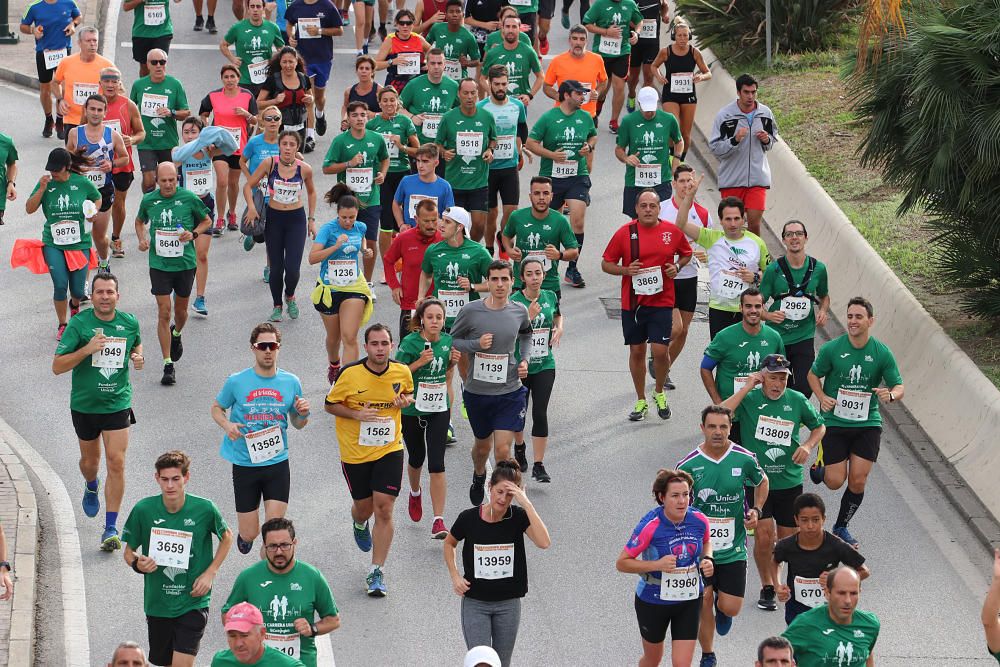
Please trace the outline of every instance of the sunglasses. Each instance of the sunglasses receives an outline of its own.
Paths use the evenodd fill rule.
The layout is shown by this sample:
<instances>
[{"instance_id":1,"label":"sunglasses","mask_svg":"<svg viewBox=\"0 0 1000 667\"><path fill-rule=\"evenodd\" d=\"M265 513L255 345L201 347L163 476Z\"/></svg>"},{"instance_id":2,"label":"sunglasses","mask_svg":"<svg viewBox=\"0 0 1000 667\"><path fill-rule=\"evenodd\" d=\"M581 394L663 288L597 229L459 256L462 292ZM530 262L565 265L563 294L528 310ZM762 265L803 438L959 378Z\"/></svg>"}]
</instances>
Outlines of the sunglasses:
<instances>
[{"instance_id":1,"label":"sunglasses","mask_svg":"<svg viewBox=\"0 0 1000 667\"><path fill-rule=\"evenodd\" d=\"M120 81L120 77L116 76L102 76L100 81Z\"/></svg>"},{"instance_id":2,"label":"sunglasses","mask_svg":"<svg viewBox=\"0 0 1000 667\"><path fill-rule=\"evenodd\" d=\"M164 66L168 63L166 59L157 59L155 60L150 60L149 59L148 64L154 66Z\"/></svg>"},{"instance_id":3,"label":"sunglasses","mask_svg":"<svg viewBox=\"0 0 1000 667\"><path fill-rule=\"evenodd\" d=\"M272 122L276 122L281 120L281 116L261 116L264 121Z\"/></svg>"},{"instance_id":4,"label":"sunglasses","mask_svg":"<svg viewBox=\"0 0 1000 667\"><path fill-rule=\"evenodd\" d=\"M261 351L274 351L280 349L280 343L276 342L258 342L253 344L254 349Z\"/></svg>"},{"instance_id":5,"label":"sunglasses","mask_svg":"<svg viewBox=\"0 0 1000 667\"><path fill-rule=\"evenodd\" d=\"M398 26L411 26L415 23L412 21L397 21L396 24Z\"/></svg>"}]
</instances>

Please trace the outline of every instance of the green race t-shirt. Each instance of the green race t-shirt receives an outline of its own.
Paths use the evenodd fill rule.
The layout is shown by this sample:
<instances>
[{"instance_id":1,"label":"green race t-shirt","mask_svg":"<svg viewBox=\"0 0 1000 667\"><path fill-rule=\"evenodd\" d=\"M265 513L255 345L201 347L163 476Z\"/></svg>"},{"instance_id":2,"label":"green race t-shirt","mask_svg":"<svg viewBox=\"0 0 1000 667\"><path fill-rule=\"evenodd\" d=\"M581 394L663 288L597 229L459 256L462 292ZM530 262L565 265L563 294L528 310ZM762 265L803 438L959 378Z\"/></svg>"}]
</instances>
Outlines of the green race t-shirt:
<instances>
[{"instance_id":1,"label":"green race t-shirt","mask_svg":"<svg viewBox=\"0 0 1000 667\"><path fill-rule=\"evenodd\" d=\"M541 220L535 219L531 206L512 211L502 232L504 236L515 240L515 245L527 256L535 256L542 260L544 267L548 266L542 286L543 290L550 290L556 294L560 294L559 260L550 260L544 256L545 246L552 245L557 249L573 249L579 246L568 219L559 211L549 208L546 217ZM514 262L515 289L521 289L520 273L520 262Z\"/></svg>"},{"instance_id":2,"label":"green race t-shirt","mask_svg":"<svg viewBox=\"0 0 1000 667\"><path fill-rule=\"evenodd\" d=\"M629 42L630 30L630 24L638 26L642 22L643 17L634 0L596 0L585 13L582 21L584 25L595 25L601 28L607 28L613 25L621 27L621 37L616 39L601 35L595 34L592 46L592 51L606 58L612 58L630 54L631 46Z\"/></svg>"},{"instance_id":3,"label":"green race t-shirt","mask_svg":"<svg viewBox=\"0 0 1000 667\"><path fill-rule=\"evenodd\" d=\"M482 155L497 138L496 126L494 116L484 109L476 107L474 114L468 117L460 108L452 109L443 116L436 141L445 149L457 151L455 156L445 164L445 177L454 190L471 190L488 187L489 164L483 160Z\"/></svg>"},{"instance_id":4,"label":"green race t-shirt","mask_svg":"<svg viewBox=\"0 0 1000 667\"><path fill-rule=\"evenodd\" d=\"M502 65L508 70L508 94L513 95L528 94L531 89L529 74L533 72L538 76L541 72L541 65L538 56L530 44L525 44L519 41L513 49L506 49L506 42L497 47L487 50L483 60L481 71L485 73L494 65Z\"/></svg>"},{"instance_id":5,"label":"green race t-shirt","mask_svg":"<svg viewBox=\"0 0 1000 667\"><path fill-rule=\"evenodd\" d=\"M134 15L132 33L133 37L151 38L174 35L170 10L171 0L146 0L133 9Z\"/></svg>"},{"instance_id":6,"label":"green race t-shirt","mask_svg":"<svg viewBox=\"0 0 1000 667\"><path fill-rule=\"evenodd\" d=\"M380 113L367 123L367 129L378 133L382 135L390 161L389 172L394 173L409 173L410 165L408 156L393 142L388 138L392 135L398 136L403 146L408 146L410 137L416 135L416 129L412 121L401 113L397 114L387 121Z\"/></svg>"},{"instance_id":7,"label":"green race t-shirt","mask_svg":"<svg viewBox=\"0 0 1000 667\"><path fill-rule=\"evenodd\" d=\"M426 36L426 40L434 47L439 48L444 52L445 62L445 75L458 83L471 70L460 65L460 57L465 56L469 62L480 61L479 47L474 35L464 26L459 26L458 30L453 32L449 28L448 22L439 22L432 25Z\"/></svg>"},{"instance_id":8,"label":"green race t-shirt","mask_svg":"<svg viewBox=\"0 0 1000 667\"><path fill-rule=\"evenodd\" d=\"M528 371L529 375L537 373L541 371L555 368L554 354L551 345L551 331L554 325L554 320L558 312L558 298L555 292L543 288L539 293L538 302L542 310L531 320L532 332L532 338L529 353L529 364ZM531 300L526 297L522 291L517 291L512 296L510 300L524 305L526 309L530 309ZM514 350L516 360L520 363L520 348Z\"/></svg>"},{"instance_id":9,"label":"green race t-shirt","mask_svg":"<svg viewBox=\"0 0 1000 667\"><path fill-rule=\"evenodd\" d=\"M186 563L186 567L164 565L144 576L144 611L147 616L176 618L192 610L208 608L211 600L211 592L199 597L191 596L191 589L197 578L204 572L214 559L212 534L221 539L229 529L217 506L211 500L187 493L181 510L172 514L167 511L161 495L147 497L136 503L129 515L121 535L124 542L134 551L140 550L143 555L157 558L156 554L161 552L169 558L178 558Z\"/></svg>"},{"instance_id":10,"label":"green race t-shirt","mask_svg":"<svg viewBox=\"0 0 1000 667\"><path fill-rule=\"evenodd\" d=\"M792 645L797 667L822 667L833 665L840 667L860 667L865 665L875 646L880 630L880 622L874 613L855 608L851 623L847 625L836 624L830 617L828 605L824 604L798 615L782 634Z\"/></svg>"},{"instance_id":11,"label":"green race t-shirt","mask_svg":"<svg viewBox=\"0 0 1000 667\"><path fill-rule=\"evenodd\" d=\"M304 667L304 663L270 646L266 646L261 659L252 663L242 663L235 657L230 649L226 649L215 654L211 663L211 667Z\"/></svg>"},{"instance_id":12,"label":"green race t-shirt","mask_svg":"<svg viewBox=\"0 0 1000 667\"><path fill-rule=\"evenodd\" d=\"M636 168L626 162L625 171L625 187L653 187L672 181L672 154L671 141L677 143L682 139L678 122L674 115L658 109L652 119L646 119L640 109L625 116L621 123L616 140L617 145L625 150L627 155L637 155L641 163L640 174L640 183L636 184Z\"/></svg>"},{"instance_id":13,"label":"green race t-shirt","mask_svg":"<svg viewBox=\"0 0 1000 667\"><path fill-rule=\"evenodd\" d=\"M243 602L250 602L263 613L266 632L273 645L289 649L308 667L317 667L317 652L314 637L299 636L294 627L295 619L302 618L311 623L328 616L335 616L339 613L329 585L320 571L310 564L297 560L291 569L282 573L273 572L265 559L248 567L239 574L222 609L223 614L237 604Z\"/></svg>"},{"instance_id":14,"label":"green race t-shirt","mask_svg":"<svg viewBox=\"0 0 1000 667\"><path fill-rule=\"evenodd\" d=\"M12 138L0 132L0 212L4 211L7 203L6 192L8 181L8 168L12 165L19 159L17 150L13 143Z\"/></svg>"},{"instance_id":15,"label":"green race t-shirt","mask_svg":"<svg viewBox=\"0 0 1000 667\"><path fill-rule=\"evenodd\" d=\"M796 297L780 300L777 297L788 292L790 287L777 261L769 264L764 270L759 288L766 303L770 299L775 299L768 307L769 313L784 309L787 318L781 323L767 322L767 325L779 331L786 345L814 338L816 325L815 316L816 304L804 297ZM825 264L817 260L813 273L804 289L805 293L821 299L829 294L828 285L828 276ZM809 259L800 269L789 267L793 281L797 284L804 280Z\"/></svg>"},{"instance_id":16,"label":"green race t-shirt","mask_svg":"<svg viewBox=\"0 0 1000 667\"><path fill-rule=\"evenodd\" d=\"M389 155L385 140L379 132L368 129L360 140L348 130L338 135L332 142L324 159L323 166L351 161L358 152L364 156L363 162L355 167L349 167L337 174L338 182L348 184L363 208L380 205L380 186L374 182L381 167L382 161L388 159Z\"/></svg>"},{"instance_id":17,"label":"green race t-shirt","mask_svg":"<svg viewBox=\"0 0 1000 667\"><path fill-rule=\"evenodd\" d=\"M435 142L438 135L438 127L442 115L457 105L458 83L447 77L443 77L439 83L435 84L425 74L410 80L404 88L400 96L400 103L412 115L424 115L424 120L422 125L417 126L418 139L421 145Z\"/></svg>"},{"instance_id":18,"label":"green race t-shirt","mask_svg":"<svg viewBox=\"0 0 1000 667\"><path fill-rule=\"evenodd\" d=\"M414 398L416 402L402 409L402 414L412 416L427 414L427 411L418 409L417 403L424 407L438 403L450 410L450 402L447 395L446 374L449 367L452 345L452 335L442 332L438 341L431 343L434 356L431 362L412 372L414 384ZM412 332L401 341L395 359L401 363L408 365L417 360L421 355L427 342L419 332ZM440 384L440 387L425 387L431 384ZM421 385L425 385L424 392L421 392Z\"/></svg>"},{"instance_id":19,"label":"green race t-shirt","mask_svg":"<svg viewBox=\"0 0 1000 667\"><path fill-rule=\"evenodd\" d=\"M174 195L168 198L161 195L159 188L143 195L137 217L149 225L150 245L148 252L150 268L166 271L182 271L196 268L196 255L193 242L180 242L176 237L176 232L183 230L192 231L211 213L200 198L189 190L178 187ZM175 256L179 245L181 256Z\"/></svg>"},{"instance_id":20,"label":"green race t-shirt","mask_svg":"<svg viewBox=\"0 0 1000 667\"><path fill-rule=\"evenodd\" d=\"M174 112L188 109L188 102L185 91L180 81L168 74L161 83L155 83L147 76L134 81L129 97L139 108L146 137L138 146L139 150L167 150L176 147L179 141L176 121L171 117L160 117L155 110L163 106Z\"/></svg>"},{"instance_id":21,"label":"green race t-shirt","mask_svg":"<svg viewBox=\"0 0 1000 667\"><path fill-rule=\"evenodd\" d=\"M281 29L274 23L265 19L260 26L253 25L248 18L235 23L226 33L224 39L227 44L235 46L235 54L240 60L240 85L254 84L259 85L267 80L268 63L274 50L279 49L284 45Z\"/></svg>"},{"instance_id":22,"label":"green race t-shirt","mask_svg":"<svg viewBox=\"0 0 1000 667\"><path fill-rule=\"evenodd\" d=\"M785 350L780 334L767 327L761 327L760 332L755 335L747 333L742 322L725 328L717 334L705 350L705 355L718 362L715 372L716 387L722 399L726 400L745 384L745 377L760 369L761 360L770 354L784 354Z\"/></svg>"},{"instance_id":23,"label":"green race t-shirt","mask_svg":"<svg viewBox=\"0 0 1000 667\"><path fill-rule=\"evenodd\" d=\"M134 315L116 310L112 319L107 321L99 319L91 308L82 311L70 319L55 352L56 356L70 354L87 345L96 333L96 329L101 329L109 339L103 350L80 362L72 371L72 385L70 401L71 410L88 414L109 414L130 408L132 400L132 387L129 374L129 359L134 348L141 343L139 322Z\"/></svg>"},{"instance_id":24,"label":"green race t-shirt","mask_svg":"<svg viewBox=\"0 0 1000 667\"><path fill-rule=\"evenodd\" d=\"M710 536L714 558L717 565L746 560L746 532L744 524L745 486L757 487L763 482L764 474L754 456L746 449L731 443L728 449L717 462L703 453L700 447L688 454L675 468L691 473L694 480L692 505L708 516L710 524Z\"/></svg>"},{"instance_id":25,"label":"green race t-shirt","mask_svg":"<svg viewBox=\"0 0 1000 667\"><path fill-rule=\"evenodd\" d=\"M432 277L434 284L434 297L444 301L446 308L446 327L450 328L461 307L465 302L479 299L479 293L472 289L467 291L460 288L457 281L458 277L467 277L472 285L483 281L487 274L488 267L493 259L482 245L466 238L463 244L457 248L451 246L445 241L441 241L428 247L421 265L421 270Z\"/></svg>"},{"instance_id":26,"label":"green race t-shirt","mask_svg":"<svg viewBox=\"0 0 1000 667\"><path fill-rule=\"evenodd\" d=\"M83 211L83 202L88 200L94 202L101 199L100 193L94 184L85 176L70 171L67 181L50 180L42 197L41 206L45 219L42 234L42 244L64 250L89 250L92 244L90 225L86 223ZM39 186L37 183L32 192L32 197L38 190Z\"/></svg>"},{"instance_id":27,"label":"green race t-shirt","mask_svg":"<svg viewBox=\"0 0 1000 667\"><path fill-rule=\"evenodd\" d=\"M824 423L815 406L801 393L788 387L777 400L768 399L759 385L749 393L735 410L734 419L740 429L742 446L754 454L768 477L770 491L790 489L803 483L803 466L792 461L792 455L800 445L799 426L803 424L812 431Z\"/></svg>"},{"instance_id":28,"label":"green race t-shirt","mask_svg":"<svg viewBox=\"0 0 1000 667\"><path fill-rule=\"evenodd\" d=\"M484 51L487 52L493 48L500 46L503 41L502 31L498 29L498 30L488 33L485 43ZM518 42L531 48L531 41L525 32L518 32ZM483 71L488 71L484 69Z\"/></svg>"},{"instance_id":29,"label":"green race t-shirt","mask_svg":"<svg viewBox=\"0 0 1000 667\"><path fill-rule=\"evenodd\" d=\"M567 162L558 164L553 175L553 160L542 157L540 165L539 175L556 178L589 175L586 156L580 153L580 149L589 138L597 134L593 120L589 113L580 109L569 115L565 114L560 107L555 107L545 112L536 122L530 131L529 138L539 141L543 148L552 151L567 151ZM576 163L575 173L567 173L567 169L573 171L572 163Z\"/></svg>"},{"instance_id":30,"label":"green race t-shirt","mask_svg":"<svg viewBox=\"0 0 1000 667\"><path fill-rule=\"evenodd\" d=\"M845 334L821 346L811 369L812 373L823 380L823 392L838 402L833 412L824 412L823 416L827 426L848 427L880 427L882 423L878 400L872 390L884 383L888 388L903 383L893 352L885 344L872 336L860 350L852 346L849 335Z\"/></svg>"}]
</instances>

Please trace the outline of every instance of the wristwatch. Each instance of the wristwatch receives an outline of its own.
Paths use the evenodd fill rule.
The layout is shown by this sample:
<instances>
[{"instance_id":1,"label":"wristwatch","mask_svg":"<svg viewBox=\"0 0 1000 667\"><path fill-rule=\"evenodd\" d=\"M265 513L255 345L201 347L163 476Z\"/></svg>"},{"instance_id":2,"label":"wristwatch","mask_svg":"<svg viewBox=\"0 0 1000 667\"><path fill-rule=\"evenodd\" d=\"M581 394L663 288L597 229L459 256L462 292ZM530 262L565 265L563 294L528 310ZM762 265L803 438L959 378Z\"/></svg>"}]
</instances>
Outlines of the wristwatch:
<instances>
[{"instance_id":1,"label":"wristwatch","mask_svg":"<svg viewBox=\"0 0 1000 667\"><path fill-rule=\"evenodd\" d=\"M13 571L12 570L11 564L7 561L0 561L0 568L7 568L5 569L9 572Z\"/></svg>"},{"instance_id":2,"label":"wristwatch","mask_svg":"<svg viewBox=\"0 0 1000 667\"><path fill-rule=\"evenodd\" d=\"M197 238L199 236L199 232L195 231L192 231L192 236L193 238Z\"/></svg>"},{"instance_id":3,"label":"wristwatch","mask_svg":"<svg viewBox=\"0 0 1000 667\"><path fill-rule=\"evenodd\" d=\"M139 556L136 556L131 565L132 569L137 573L141 574L145 574L145 573L138 569L138 564Z\"/></svg>"},{"instance_id":4,"label":"wristwatch","mask_svg":"<svg viewBox=\"0 0 1000 667\"><path fill-rule=\"evenodd\" d=\"M318 634L318 630L315 624L311 623L310 624L311 636L315 638Z\"/></svg>"}]
</instances>

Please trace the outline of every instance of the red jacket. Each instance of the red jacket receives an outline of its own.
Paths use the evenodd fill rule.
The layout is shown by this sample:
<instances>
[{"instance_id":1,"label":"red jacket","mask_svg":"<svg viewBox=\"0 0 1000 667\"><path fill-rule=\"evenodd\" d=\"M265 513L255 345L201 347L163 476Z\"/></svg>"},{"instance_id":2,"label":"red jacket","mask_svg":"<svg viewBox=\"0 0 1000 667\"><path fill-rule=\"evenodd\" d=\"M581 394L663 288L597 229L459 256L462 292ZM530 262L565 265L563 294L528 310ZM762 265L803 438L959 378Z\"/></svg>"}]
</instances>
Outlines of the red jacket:
<instances>
[{"instance_id":1,"label":"red jacket","mask_svg":"<svg viewBox=\"0 0 1000 667\"><path fill-rule=\"evenodd\" d=\"M414 227L400 233L395 236L389 248L383 258L383 266L388 267L385 272L386 281L392 290L402 287L401 309L412 309L416 307L422 263L426 251L429 246L442 240L441 231L435 230L434 236L428 237L421 234L418 228ZM394 267L398 259L402 259L402 284L397 276ZM433 285L427 294L432 293Z\"/></svg>"}]
</instances>

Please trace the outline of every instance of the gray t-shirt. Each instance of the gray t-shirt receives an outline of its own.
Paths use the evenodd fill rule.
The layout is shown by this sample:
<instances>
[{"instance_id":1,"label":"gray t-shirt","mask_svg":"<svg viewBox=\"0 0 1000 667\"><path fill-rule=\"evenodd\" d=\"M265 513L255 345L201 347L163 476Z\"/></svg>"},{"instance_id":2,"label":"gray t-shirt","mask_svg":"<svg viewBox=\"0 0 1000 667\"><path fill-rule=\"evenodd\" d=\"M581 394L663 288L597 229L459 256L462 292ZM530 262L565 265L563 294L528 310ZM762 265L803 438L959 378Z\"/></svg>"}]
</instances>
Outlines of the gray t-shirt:
<instances>
[{"instance_id":1,"label":"gray t-shirt","mask_svg":"<svg viewBox=\"0 0 1000 667\"><path fill-rule=\"evenodd\" d=\"M460 311L450 331L455 348L471 357L467 375L464 379L466 391L482 395L502 395L517 391L522 385L517 372L517 362L514 355L516 343L522 359L527 359L531 340L531 325L527 310L522 304L508 301L502 310L493 310L486 305L492 298L487 298L469 302ZM481 377L488 376L503 360L492 360L485 357L476 358L476 352L491 355L506 355L506 382L491 382L476 378L477 374ZM479 342L480 336L488 333L493 334L492 346L487 349L482 349ZM477 373L477 361L485 364Z\"/></svg>"}]
</instances>

